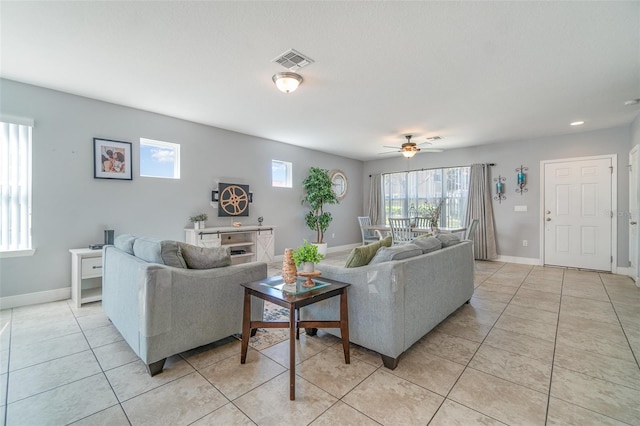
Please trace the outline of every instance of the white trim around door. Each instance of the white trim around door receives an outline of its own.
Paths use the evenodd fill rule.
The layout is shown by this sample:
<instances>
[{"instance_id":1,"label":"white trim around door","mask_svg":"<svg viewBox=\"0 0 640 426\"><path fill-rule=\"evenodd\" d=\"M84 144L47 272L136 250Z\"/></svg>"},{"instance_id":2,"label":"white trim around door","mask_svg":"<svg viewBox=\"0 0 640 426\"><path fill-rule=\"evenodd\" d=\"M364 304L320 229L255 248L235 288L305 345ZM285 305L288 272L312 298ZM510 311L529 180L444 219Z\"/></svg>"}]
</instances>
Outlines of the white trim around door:
<instances>
[{"instance_id":1,"label":"white trim around door","mask_svg":"<svg viewBox=\"0 0 640 426\"><path fill-rule=\"evenodd\" d=\"M616 153L609 155L603 155L584 157L567 158L550 160L544 160L540 162L540 207L539 224L540 246L540 259L542 264L545 264L545 195L545 172L546 166L555 163L560 163L607 159L611 161L612 172L611 185L611 213L613 218L611 222L611 273L618 273L617 260L618 255L617 248L617 216L618 212L617 207L617 184L618 166Z\"/></svg>"}]
</instances>

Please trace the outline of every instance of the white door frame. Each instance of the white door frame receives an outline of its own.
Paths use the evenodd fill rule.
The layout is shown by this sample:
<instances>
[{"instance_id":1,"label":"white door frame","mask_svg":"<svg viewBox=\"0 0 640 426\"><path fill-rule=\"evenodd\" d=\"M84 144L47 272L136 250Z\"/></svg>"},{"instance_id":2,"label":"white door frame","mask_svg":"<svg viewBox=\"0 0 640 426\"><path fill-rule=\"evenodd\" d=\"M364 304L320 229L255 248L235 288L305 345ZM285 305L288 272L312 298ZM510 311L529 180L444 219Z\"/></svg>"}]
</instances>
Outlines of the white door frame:
<instances>
[{"instance_id":1,"label":"white door frame","mask_svg":"<svg viewBox=\"0 0 640 426\"><path fill-rule=\"evenodd\" d=\"M618 167L617 162L617 154L611 154L609 155L603 155L546 160L540 161L540 208L539 221L540 243L540 261L543 266L545 263L545 243L544 220L545 180L545 167L547 164L588 160L606 159L610 159L613 169L611 183L611 203L613 214L612 222L611 245L612 264L611 265L611 273L618 273L617 256L617 219L618 215L617 178Z\"/></svg>"}]
</instances>

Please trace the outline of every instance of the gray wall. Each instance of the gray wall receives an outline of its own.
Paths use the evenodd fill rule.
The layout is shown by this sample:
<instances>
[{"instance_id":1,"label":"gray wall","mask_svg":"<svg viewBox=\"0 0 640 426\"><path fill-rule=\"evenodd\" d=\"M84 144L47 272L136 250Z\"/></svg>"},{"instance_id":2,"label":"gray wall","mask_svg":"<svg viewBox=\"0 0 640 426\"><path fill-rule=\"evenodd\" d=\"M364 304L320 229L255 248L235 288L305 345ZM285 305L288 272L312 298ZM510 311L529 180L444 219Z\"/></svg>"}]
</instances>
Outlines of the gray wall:
<instances>
[{"instance_id":1,"label":"gray wall","mask_svg":"<svg viewBox=\"0 0 640 426\"><path fill-rule=\"evenodd\" d=\"M628 173L626 167L631 144L631 125L608 129L555 136L536 139L484 145L471 148L451 150L440 153L427 153L419 154L409 161L398 156L390 159L365 162L363 179L365 183L363 195L364 206L368 205L369 177L370 173L383 173L424 168L464 166L474 163L495 163L491 170L493 178L501 175L507 178L505 188L506 200L493 203L497 235L498 255L507 256L540 259L540 161L548 160L608 154L617 154L618 167L617 174L617 191L618 195L617 212L621 212L618 217L617 249L618 249L618 266L628 266L628 221L624 212L628 212ZM527 182L528 191L522 195L515 192L516 168L521 165L528 167ZM515 205L527 205L528 212L514 212ZM528 240L528 247L523 247L522 240Z\"/></svg>"},{"instance_id":2,"label":"gray wall","mask_svg":"<svg viewBox=\"0 0 640 426\"><path fill-rule=\"evenodd\" d=\"M128 233L167 239L184 240L184 227L189 227L188 216L205 211L209 214L208 226L229 226L232 219L217 219L217 210L210 206L210 194L219 181L248 184L255 197L248 217L239 220L246 224L256 224L258 215L264 217L264 224L277 226L276 255L283 253L285 247L297 247L305 238L312 242L316 235L304 225L305 208L301 206L302 193L300 185L310 166L344 170L349 180L348 194L342 203L328 208L335 218L325 238L330 247L354 243L361 238L356 219L362 208L363 166L362 162L143 111L6 80L0 80L0 113L35 119L33 134L33 212L32 225L34 256L0 259L0 297L4 297L70 287L70 248L86 247L89 243L102 242L104 229L115 229L116 234ZM140 136L181 144L181 180L140 178L137 165ZM93 179L93 137L133 142L133 181ZM293 162L293 189L271 188L271 159Z\"/></svg>"}]
</instances>

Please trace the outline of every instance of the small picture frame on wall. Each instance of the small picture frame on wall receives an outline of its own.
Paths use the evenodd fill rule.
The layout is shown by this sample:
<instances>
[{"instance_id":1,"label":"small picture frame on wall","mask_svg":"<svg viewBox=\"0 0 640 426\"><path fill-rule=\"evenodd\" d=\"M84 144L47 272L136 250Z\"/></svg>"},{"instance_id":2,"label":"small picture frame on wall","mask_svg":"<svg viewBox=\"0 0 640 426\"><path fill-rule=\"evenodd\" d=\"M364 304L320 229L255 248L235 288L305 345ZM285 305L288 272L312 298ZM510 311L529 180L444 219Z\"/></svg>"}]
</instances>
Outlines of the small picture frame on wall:
<instances>
[{"instance_id":1,"label":"small picture frame on wall","mask_svg":"<svg viewBox=\"0 0 640 426\"><path fill-rule=\"evenodd\" d=\"M94 138L94 178L105 179L132 180L132 143L105 139L98 138Z\"/></svg>"}]
</instances>

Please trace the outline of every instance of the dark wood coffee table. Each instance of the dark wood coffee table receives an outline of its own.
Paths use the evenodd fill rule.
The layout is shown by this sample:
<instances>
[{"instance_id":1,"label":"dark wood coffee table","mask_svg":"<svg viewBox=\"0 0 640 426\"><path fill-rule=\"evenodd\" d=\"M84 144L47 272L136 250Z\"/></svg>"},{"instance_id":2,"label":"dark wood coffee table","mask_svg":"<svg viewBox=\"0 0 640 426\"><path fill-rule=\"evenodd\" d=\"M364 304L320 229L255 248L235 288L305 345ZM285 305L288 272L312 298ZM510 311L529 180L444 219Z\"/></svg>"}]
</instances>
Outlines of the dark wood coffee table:
<instances>
[{"instance_id":1,"label":"dark wood coffee table","mask_svg":"<svg viewBox=\"0 0 640 426\"><path fill-rule=\"evenodd\" d=\"M249 341L250 331L257 328L290 328L290 400L295 400L295 340L299 338L298 330L301 326L308 329L327 328L339 328L341 332L345 363L350 365L348 315L347 288L350 284L320 277L314 280L317 286L309 288L303 286L304 278L298 278L296 292L287 292L282 290L283 284L281 276L240 284L245 288L244 299L241 356L241 364L245 364ZM340 295L340 319L333 321L302 321L298 318L299 308L333 297ZM289 322L281 322L251 321L251 295L289 309Z\"/></svg>"}]
</instances>

